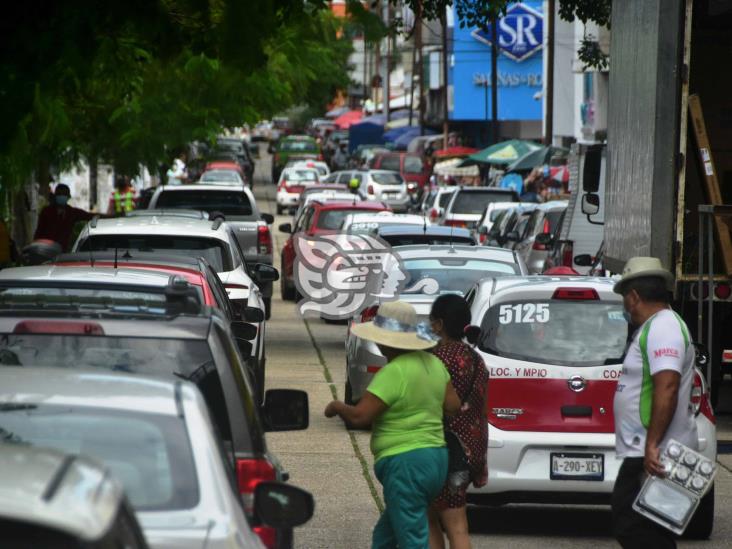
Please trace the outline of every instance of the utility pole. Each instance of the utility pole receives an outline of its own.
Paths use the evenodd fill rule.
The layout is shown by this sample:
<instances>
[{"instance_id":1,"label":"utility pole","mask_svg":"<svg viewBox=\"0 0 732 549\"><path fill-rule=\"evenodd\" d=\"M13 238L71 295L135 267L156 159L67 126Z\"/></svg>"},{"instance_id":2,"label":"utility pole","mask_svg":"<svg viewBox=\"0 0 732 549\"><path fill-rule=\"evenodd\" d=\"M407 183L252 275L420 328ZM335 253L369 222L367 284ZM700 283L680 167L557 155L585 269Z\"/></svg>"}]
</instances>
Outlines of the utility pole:
<instances>
[{"instance_id":1,"label":"utility pole","mask_svg":"<svg viewBox=\"0 0 732 549\"><path fill-rule=\"evenodd\" d=\"M382 14L384 22L388 30L388 33L386 39L386 53L383 58L383 67L384 75L382 80L383 88L383 94L382 101L383 113L387 123L389 120L390 86L390 71L391 41L391 32L389 28L390 24L390 7L389 0L383 0L382 9Z\"/></svg>"},{"instance_id":2,"label":"utility pole","mask_svg":"<svg viewBox=\"0 0 732 549\"><path fill-rule=\"evenodd\" d=\"M419 75L419 119L420 135L424 135L425 113L424 84L424 65L423 58L422 35L422 11L421 0L417 3L417 12L415 15L415 39L419 62L418 61Z\"/></svg>"},{"instance_id":3,"label":"utility pole","mask_svg":"<svg viewBox=\"0 0 732 549\"><path fill-rule=\"evenodd\" d=\"M498 46L497 14L495 14L491 21L491 99L492 121L491 127L492 131L492 144L498 143L498 72L497 68Z\"/></svg>"},{"instance_id":4,"label":"utility pole","mask_svg":"<svg viewBox=\"0 0 732 549\"><path fill-rule=\"evenodd\" d=\"M413 41L412 56L412 60L411 79L410 86L409 109L409 117L408 124L411 128L413 120L413 107L414 95L415 79L417 70L416 59L416 36Z\"/></svg>"},{"instance_id":5,"label":"utility pole","mask_svg":"<svg viewBox=\"0 0 732 549\"><path fill-rule=\"evenodd\" d=\"M554 68L555 24L554 20L555 8L555 0L548 0L546 17L547 23L547 32L548 36L547 53L546 92L545 102L546 106L545 131L544 141L545 145L551 145L553 141L553 120L554 78Z\"/></svg>"},{"instance_id":6,"label":"utility pole","mask_svg":"<svg viewBox=\"0 0 732 549\"><path fill-rule=\"evenodd\" d=\"M448 88L448 57L447 16L444 11L441 16L442 30L442 75L444 95L443 100L443 149L447 148L449 128L449 108L448 101L449 97Z\"/></svg>"}]
</instances>

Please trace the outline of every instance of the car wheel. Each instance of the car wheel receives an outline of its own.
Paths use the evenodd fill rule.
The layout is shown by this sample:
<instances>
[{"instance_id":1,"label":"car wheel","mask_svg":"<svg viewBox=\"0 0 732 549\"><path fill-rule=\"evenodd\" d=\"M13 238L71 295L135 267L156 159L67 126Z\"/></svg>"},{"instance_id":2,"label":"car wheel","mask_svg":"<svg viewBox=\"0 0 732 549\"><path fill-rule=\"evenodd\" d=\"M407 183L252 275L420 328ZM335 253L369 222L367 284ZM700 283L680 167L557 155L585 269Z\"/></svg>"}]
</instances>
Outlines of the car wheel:
<instances>
[{"instance_id":1,"label":"car wheel","mask_svg":"<svg viewBox=\"0 0 732 549\"><path fill-rule=\"evenodd\" d=\"M710 537L713 529L715 503L714 499L715 493L714 486L712 486L708 493L702 498L692 519L683 535L687 539L706 540Z\"/></svg>"},{"instance_id":2,"label":"car wheel","mask_svg":"<svg viewBox=\"0 0 732 549\"><path fill-rule=\"evenodd\" d=\"M283 212L283 208L279 205L276 206L276 211L277 215L281 215Z\"/></svg>"},{"instance_id":3,"label":"car wheel","mask_svg":"<svg viewBox=\"0 0 732 549\"><path fill-rule=\"evenodd\" d=\"M269 320L271 317L272 304L272 300L271 296L269 297L264 297L263 299L265 310L265 320Z\"/></svg>"},{"instance_id":4,"label":"car wheel","mask_svg":"<svg viewBox=\"0 0 732 549\"><path fill-rule=\"evenodd\" d=\"M350 405L354 405L355 403L353 400L352 387L350 382L351 381L347 379L345 385L344 403Z\"/></svg>"},{"instance_id":5,"label":"car wheel","mask_svg":"<svg viewBox=\"0 0 732 549\"><path fill-rule=\"evenodd\" d=\"M285 276L284 263L281 263L281 267L280 271L281 275L280 283L281 297L283 301L291 301L295 299L295 294L296 292L294 286L288 285L287 280Z\"/></svg>"}]
</instances>

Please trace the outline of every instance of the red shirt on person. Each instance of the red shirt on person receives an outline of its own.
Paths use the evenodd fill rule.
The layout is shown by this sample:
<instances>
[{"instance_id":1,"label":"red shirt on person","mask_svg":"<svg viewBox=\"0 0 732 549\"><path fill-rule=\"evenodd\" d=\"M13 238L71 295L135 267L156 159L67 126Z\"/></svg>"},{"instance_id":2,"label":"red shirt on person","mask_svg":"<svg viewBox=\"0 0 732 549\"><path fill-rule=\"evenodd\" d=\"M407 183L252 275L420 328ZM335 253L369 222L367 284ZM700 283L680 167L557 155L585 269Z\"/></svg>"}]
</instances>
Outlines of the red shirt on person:
<instances>
[{"instance_id":1,"label":"red shirt on person","mask_svg":"<svg viewBox=\"0 0 732 549\"><path fill-rule=\"evenodd\" d=\"M69 249L71 236L75 224L80 221L89 221L96 215L81 209L68 206L61 206L52 204L44 207L39 216L37 228L35 232L34 239L48 239L59 243L65 252Z\"/></svg>"}]
</instances>

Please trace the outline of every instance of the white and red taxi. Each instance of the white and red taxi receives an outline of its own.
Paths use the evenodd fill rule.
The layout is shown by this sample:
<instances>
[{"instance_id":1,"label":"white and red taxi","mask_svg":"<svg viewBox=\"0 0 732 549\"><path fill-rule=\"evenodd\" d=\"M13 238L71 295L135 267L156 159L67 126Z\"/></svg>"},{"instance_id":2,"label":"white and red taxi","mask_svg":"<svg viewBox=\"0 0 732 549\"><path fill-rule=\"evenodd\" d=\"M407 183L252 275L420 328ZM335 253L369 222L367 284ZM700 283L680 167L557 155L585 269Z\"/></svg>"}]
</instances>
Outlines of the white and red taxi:
<instances>
[{"instance_id":1,"label":"white and red taxi","mask_svg":"<svg viewBox=\"0 0 732 549\"><path fill-rule=\"evenodd\" d=\"M621 461L615 455L613 401L628 336L628 325L623 314L622 297L612 292L614 280L606 278L531 276L482 279L466 296L471 306L472 322L482 329L477 349L490 372L487 408L489 427L489 481L483 488L471 490L471 500L478 503L482 500L508 502L608 502ZM715 419L708 400L708 393L700 371L696 374L691 397L697 419L700 452L716 460L716 436Z\"/></svg>"}]
</instances>

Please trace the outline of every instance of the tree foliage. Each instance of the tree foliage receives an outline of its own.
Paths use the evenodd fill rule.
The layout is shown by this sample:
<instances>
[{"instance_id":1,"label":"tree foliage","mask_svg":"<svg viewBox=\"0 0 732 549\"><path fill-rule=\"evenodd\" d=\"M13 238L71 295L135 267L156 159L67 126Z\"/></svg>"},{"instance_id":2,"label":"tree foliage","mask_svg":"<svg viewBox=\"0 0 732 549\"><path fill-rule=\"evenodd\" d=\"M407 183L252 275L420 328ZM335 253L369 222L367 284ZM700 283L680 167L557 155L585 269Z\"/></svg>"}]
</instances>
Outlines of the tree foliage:
<instances>
[{"instance_id":1,"label":"tree foliage","mask_svg":"<svg viewBox=\"0 0 732 549\"><path fill-rule=\"evenodd\" d=\"M169 156L170 148L198 139L209 139L221 128L268 117L291 104L302 102L323 108L338 88L347 87L350 41L341 37L341 22L330 14L322 0L109 0L28 0L7 5L0 23L0 179L4 185L18 184L43 165L64 166L83 156L100 158L129 173L142 163L152 166Z\"/></svg>"}]
</instances>

